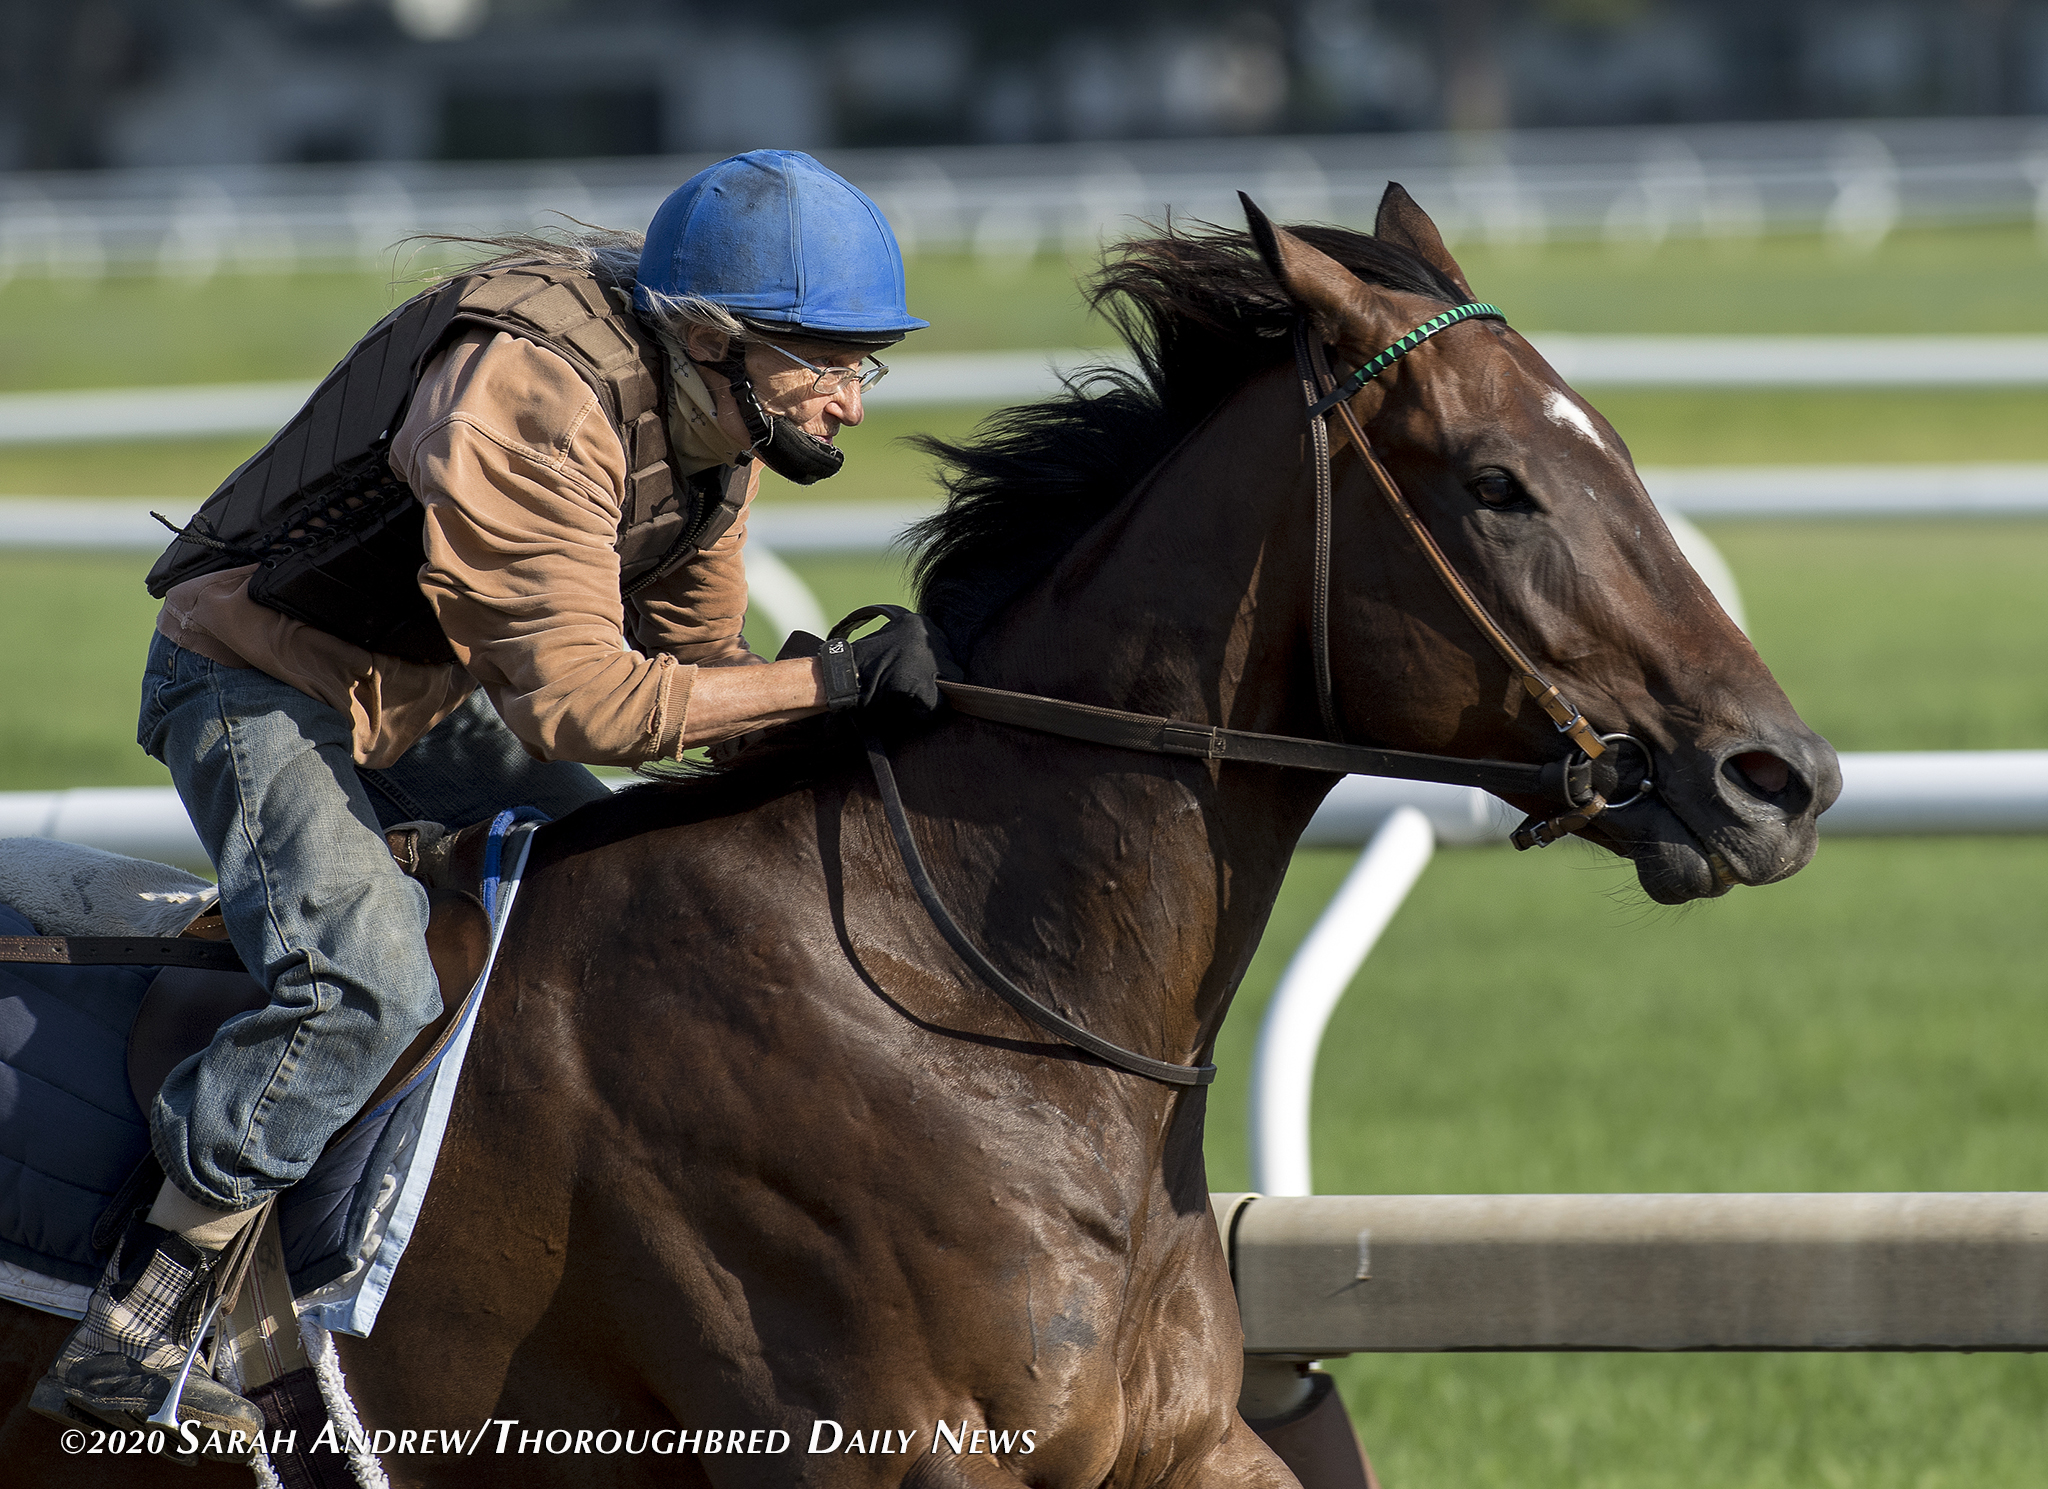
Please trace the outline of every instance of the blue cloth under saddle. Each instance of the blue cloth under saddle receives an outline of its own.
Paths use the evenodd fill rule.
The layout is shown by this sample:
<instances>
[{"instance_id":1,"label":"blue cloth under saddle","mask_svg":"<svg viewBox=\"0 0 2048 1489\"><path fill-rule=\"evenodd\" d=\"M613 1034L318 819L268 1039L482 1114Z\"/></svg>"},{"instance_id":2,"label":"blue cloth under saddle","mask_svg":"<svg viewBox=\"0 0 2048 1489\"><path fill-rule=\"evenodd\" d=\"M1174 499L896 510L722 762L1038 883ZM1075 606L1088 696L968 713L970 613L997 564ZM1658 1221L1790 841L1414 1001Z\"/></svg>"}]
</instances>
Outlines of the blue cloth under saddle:
<instances>
[{"instance_id":1,"label":"blue cloth under saddle","mask_svg":"<svg viewBox=\"0 0 2048 1489\"><path fill-rule=\"evenodd\" d=\"M126 1069L127 1036L157 968L0 963L0 1256L48 1276L91 1286L105 1263L89 1240L95 1223L150 1148L147 1123L130 1093ZM278 1218L295 1291L302 1295L350 1271L371 1218L377 1191L407 1124L398 1118L429 1095L423 1084L398 1104L363 1124L324 1154L304 1180L280 1197ZM0 904L0 935L36 935L36 928L16 911Z\"/></svg>"}]
</instances>

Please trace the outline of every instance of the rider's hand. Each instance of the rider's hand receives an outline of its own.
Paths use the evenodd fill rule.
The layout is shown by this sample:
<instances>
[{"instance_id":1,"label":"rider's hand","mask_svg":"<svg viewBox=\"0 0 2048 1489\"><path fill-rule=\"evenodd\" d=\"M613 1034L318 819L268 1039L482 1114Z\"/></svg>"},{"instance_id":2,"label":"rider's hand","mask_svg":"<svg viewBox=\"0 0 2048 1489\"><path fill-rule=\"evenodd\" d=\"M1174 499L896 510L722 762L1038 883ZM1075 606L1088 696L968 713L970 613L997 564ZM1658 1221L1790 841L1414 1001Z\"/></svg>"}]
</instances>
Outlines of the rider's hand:
<instances>
[{"instance_id":1,"label":"rider's hand","mask_svg":"<svg viewBox=\"0 0 2048 1489\"><path fill-rule=\"evenodd\" d=\"M912 720L924 720L943 703L939 681L964 681L964 674L954 662L943 633L924 615L906 612L873 633L850 642L858 683L858 707L865 716L881 713Z\"/></svg>"},{"instance_id":2,"label":"rider's hand","mask_svg":"<svg viewBox=\"0 0 2048 1489\"><path fill-rule=\"evenodd\" d=\"M873 634L851 641L824 641L805 632L792 632L777 659L817 658L822 666L827 705L835 711L876 711L915 721L929 716L943 701L938 682L963 680L963 674L953 660L943 633L925 616L904 610Z\"/></svg>"},{"instance_id":3,"label":"rider's hand","mask_svg":"<svg viewBox=\"0 0 2048 1489\"><path fill-rule=\"evenodd\" d=\"M864 716L887 715L911 721L926 720L944 699L937 684L966 680L946 647L946 634L917 612L890 606L873 606L891 616L888 626L857 641L820 641L808 631L793 631L776 657L776 663L791 657L815 657L825 692L825 706L836 714L859 710Z\"/></svg>"}]
</instances>

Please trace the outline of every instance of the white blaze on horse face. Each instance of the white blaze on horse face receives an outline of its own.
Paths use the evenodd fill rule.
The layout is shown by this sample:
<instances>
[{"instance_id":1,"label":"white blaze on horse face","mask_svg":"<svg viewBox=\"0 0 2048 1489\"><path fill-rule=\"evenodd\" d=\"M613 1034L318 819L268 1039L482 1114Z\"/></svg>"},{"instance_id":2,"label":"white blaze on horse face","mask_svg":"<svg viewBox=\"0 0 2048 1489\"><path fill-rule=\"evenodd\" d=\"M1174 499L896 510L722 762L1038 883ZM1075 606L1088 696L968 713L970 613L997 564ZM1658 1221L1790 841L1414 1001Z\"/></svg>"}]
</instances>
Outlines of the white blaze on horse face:
<instances>
[{"instance_id":1,"label":"white blaze on horse face","mask_svg":"<svg viewBox=\"0 0 2048 1489\"><path fill-rule=\"evenodd\" d=\"M1602 450L1606 449L1603 438L1585 411L1563 392L1553 389L1546 392L1545 405L1547 416L1559 426L1573 429Z\"/></svg>"}]
</instances>

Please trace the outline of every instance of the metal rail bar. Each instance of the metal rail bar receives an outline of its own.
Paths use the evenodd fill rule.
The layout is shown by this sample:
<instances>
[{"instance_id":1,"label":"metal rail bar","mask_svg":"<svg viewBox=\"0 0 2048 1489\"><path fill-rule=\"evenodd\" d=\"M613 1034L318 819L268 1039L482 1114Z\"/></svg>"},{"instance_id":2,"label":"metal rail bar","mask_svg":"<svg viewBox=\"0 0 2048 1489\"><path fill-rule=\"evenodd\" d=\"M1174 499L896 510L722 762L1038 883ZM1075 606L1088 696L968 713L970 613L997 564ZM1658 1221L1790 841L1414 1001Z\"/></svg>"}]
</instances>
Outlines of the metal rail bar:
<instances>
[{"instance_id":1,"label":"metal rail bar","mask_svg":"<svg viewBox=\"0 0 2048 1489\"><path fill-rule=\"evenodd\" d=\"M1436 839L1430 820L1412 804L1396 807L1374 832L1364 852L1293 957L1266 1010L1254 1054L1250 1080L1250 1156L1252 1185L1267 1195L1312 1195L1309 1142L1311 1090L1317 1052L1328 1022L1356 972L1432 857Z\"/></svg>"},{"instance_id":2,"label":"metal rail bar","mask_svg":"<svg viewBox=\"0 0 2048 1489\"><path fill-rule=\"evenodd\" d=\"M1946 467L1860 467L1647 469L1641 474L1663 512L1702 519L2040 516L2048 513L2048 464ZM198 504L190 497L0 496L0 547L158 551L169 538L149 514L154 510L182 523ZM783 554L880 552L888 549L908 526L931 512L925 504L768 502L750 514L750 534Z\"/></svg>"},{"instance_id":3,"label":"metal rail bar","mask_svg":"<svg viewBox=\"0 0 2048 1489\"><path fill-rule=\"evenodd\" d=\"M825 161L876 198L909 246L970 248L989 257L1026 257L1047 242L1083 249L1165 215L1232 221L1237 189L1250 189L1280 218L1368 223L1387 179L1403 181L1451 237L1525 243L1555 236L1655 243L1674 236L1745 240L1770 231L1821 231L1852 243L1872 243L1902 223L2024 222L2048 217L2037 125L2025 117L1519 130L1477 138L1462 132L826 152ZM311 261L390 264L400 240L419 232L491 233L550 225L549 210L623 227L643 224L663 196L711 156L468 164L388 161L346 165L230 166L0 175L0 272L91 277L122 271L202 277L226 268L286 267Z\"/></svg>"},{"instance_id":4,"label":"metal rail bar","mask_svg":"<svg viewBox=\"0 0 2048 1489\"><path fill-rule=\"evenodd\" d=\"M1655 335L1534 332L1530 339L1568 382L1594 387L1729 388L1810 387L2048 387L2048 336L2017 334L1973 335ZM0 393L0 444L271 434L296 412L313 389L310 380ZM993 406L1057 393L1063 379L1094 365L1134 366L1120 348L1100 347L933 354L907 353L891 360L891 375L866 398L870 404L894 407L949 405Z\"/></svg>"},{"instance_id":5,"label":"metal rail bar","mask_svg":"<svg viewBox=\"0 0 2048 1489\"><path fill-rule=\"evenodd\" d=\"M1835 836L2048 833L2048 751L1975 751L1843 755L1844 796L1822 820L1823 831ZM174 792L165 786L0 792L0 836L43 836L84 843L132 855L204 870L207 866ZM1396 809L1410 805L1428 819L1441 846L1505 843L1509 813L1486 793L1466 788L1355 778L1334 788L1304 834L1303 845L1362 847Z\"/></svg>"}]
</instances>

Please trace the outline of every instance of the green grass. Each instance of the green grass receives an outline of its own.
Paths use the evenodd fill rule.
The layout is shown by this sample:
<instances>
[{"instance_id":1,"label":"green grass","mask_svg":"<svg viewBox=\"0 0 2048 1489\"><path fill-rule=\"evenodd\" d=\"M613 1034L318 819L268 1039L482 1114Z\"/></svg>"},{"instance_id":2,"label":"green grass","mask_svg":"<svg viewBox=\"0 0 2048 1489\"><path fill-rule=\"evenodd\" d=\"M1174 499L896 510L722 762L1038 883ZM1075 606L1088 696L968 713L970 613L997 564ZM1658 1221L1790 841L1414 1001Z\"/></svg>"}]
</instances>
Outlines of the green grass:
<instances>
[{"instance_id":1,"label":"green grass","mask_svg":"<svg viewBox=\"0 0 2048 1489\"><path fill-rule=\"evenodd\" d=\"M0 790L52 789L71 786L168 784L168 775L134 743L142 666L157 608L141 585L150 560L147 556L0 551L0 696L8 701L0 713Z\"/></svg>"},{"instance_id":2,"label":"green grass","mask_svg":"<svg viewBox=\"0 0 2048 1489\"><path fill-rule=\"evenodd\" d=\"M1593 388L1586 395L1624 437L1639 465L1967 463L1989 461L2048 461L2048 391L2030 389L1810 391L1714 390L1694 391Z\"/></svg>"},{"instance_id":3,"label":"green grass","mask_svg":"<svg viewBox=\"0 0 2048 1489\"><path fill-rule=\"evenodd\" d=\"M186 499L195 504L216 489L224 478L265 442L261 436L223 438L124 441L95 444L20 445L0 446L0 493L33 496L138 497Z\"/></svg>"},{"instance_id":4,"label":"green grass","mask_svg":"<svg viewBox=\"0 0 2048 1489\"><path fill-rule=\"evenodd\" d=\"M1626 864L1587 846L1533 856L1493 851L1443 852L1426 871L1330 1025L1315 1088L1319 1192L1566 1192L2048 1189L2048 1159L2037 1139L2048 1110L2039 1027L2048 999L2039 971L2038 886L2048 874L2048 841L1989 839L1827 840L1813 864L1789 882L1672 912L1645 903ZM1266 996L1300 935L1351 866L1353 854L1323 849L1298 854L1281 910L1247 981L1219 1052L1211 1181L1220 1190L1246 1187L1242 1116L1248 1060Z\"/></svg>"},{"instance_id":5,"label":"green grass","mask_svg":"<svg viewBox=\"0 0 2048 1489\"><path fill-rule=\"evenodd\" d=\"M1516 324L1531 330L1755 332L1995 332L2048 330L2048 261L2030 228L1902 231L1869 255L1847 256L1817 236L1794 235L1737 247L1676 241L1652 253L1582 242L1511 251L1468 246L1459 255L1477 292L1505 309ZM0 390L313 377L327 370L369 325L418 286L387 273L224 274L203 282L119 277L95 282L18 277L0 287ZM906 264L910 303L932 326L905 345L924 352L1108 344L1114 337L1086 311L1073 281L1091 265L1089 255L1050 254L995 266L958 254L917 254Z\"/></svg>"},{"instance_id":6,"label":"green grass","mask_svg":"<svg viewBox=\"0 0 2048 1489\"><path fill-rule=\"evenodd\" d=\"M310 274L227 273L199 283L149 277L115 277L96 282L18 277L0 286L0 390L193 383L317 377L327 371L377 318L421 288L420 280L373 272ZM1085 261L1050 255L995 273L965 256L929 256L909 261L908 278L912 309L933 324L905 345L932 352L1108 343L1107 327L1087 315L1074 282Z\"/></svg>"},{"instance_id":7,"label":"green grass","mask_svg":"<svg viewBox=\"0 0 2048 1489\"><path fill-rule=\"evenodd\" d=\"M1516 325L1531 329L1627 332L1767 333L1771 332L1896 333L2037 332L2048 328L2048 258L2030 225L1962 229L1918 229L1897 233L1867 255L1851 254L1814 235L1790 235L1731 245L1675 239L1655 251L1593 242L1558 243L1531 250L1459 246L1457 256L1478 296L1500 306Z\"/></svg>"},{"instance_id":8,"label":"green grass","mask_svg":"<svg viewBox=\"0 0 2048 1489\"><path fill-rule=\"evenodd\" d=\"M315 377L329 369L357 338L409 292L386 276L364 272L296 275L233 274L194 284L171 279L117 277L95 282L19 277L0 287L0 390L220 382Z\"/></svg>"},{"instance_id":9,"label":"green grass","mask_svg":"<svg viewBox=\"0 0 2048 1489\"><path fill-rule=\"evenodd\" d=\"M1987 1489L2038 1484L2048 1453L2048 1374L2039 1360L2015 1355L1828 1355L1824 1356L1540 1355L1356 1357L1331 1364L1383 1483L1391 1489Z\"/></svg>"},{"instance_id":10,"label":"green grass","mask_svg":"<svg viewBox=\"0 0 2048 1489\"><path fill-rule=\"evenodd\" d=\"M1964 521L1719 522L1705 525L1738 577L1757 648L1810 724L1844 750L2048 748L2048 687L2042 684L2041 644L2048 635L2048 519Z\"/></svg>"}]
</instances>

